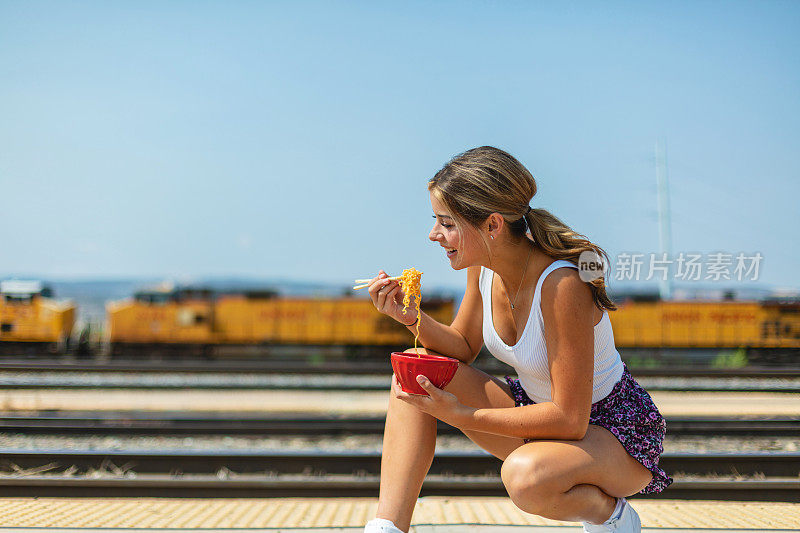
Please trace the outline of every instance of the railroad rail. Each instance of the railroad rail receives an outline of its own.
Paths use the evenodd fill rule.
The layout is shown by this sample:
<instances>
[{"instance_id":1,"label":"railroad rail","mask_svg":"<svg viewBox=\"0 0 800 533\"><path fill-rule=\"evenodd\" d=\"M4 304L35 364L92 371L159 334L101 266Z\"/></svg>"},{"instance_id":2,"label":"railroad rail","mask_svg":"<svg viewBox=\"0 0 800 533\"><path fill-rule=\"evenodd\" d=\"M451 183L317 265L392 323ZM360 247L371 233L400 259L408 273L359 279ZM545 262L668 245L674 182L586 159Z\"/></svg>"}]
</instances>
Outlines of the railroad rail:
<instances>
[{"instance_id":1,"label":"railroad rail","mask_svg":"<svg viewBox=\"0 0 800 533\"><path fill-rule=\"evenodd\" d=\"M325 391L388 391L390 384L389 375L371 376L356 376L340 374L320 375L289 374L277 375L228 374L224 375L169 374L158 377L116 373L71 374L53 373L42 373L33 375L0 375L0 389L110 389L155 390L195 389L208 390L294 390ZM767 378L751 379L723 378L656 378L640 377L638 381L647 391L687 391L696 392L779 393L800 394L800 379L781 379Z\"/></svg>"},{"instance_id":2,"label":"railroad rail","mask_svg":"<svg viewBox=\"0 0 800 533\"><path fill-rule=\"evenodd\" d=\"M201 415L181 411L173 412L132 411L128 412L99 412L60 412L31 415L12 413L0 413L0 431L29 434L59 435L144 434L175 435L197 434L250 435L272 436L297 435L332 436L354 434L379 435L383 433L385 416L266 414L226 413ZM800 436L800 417L789 416L737 418L675 416L667 418L669 436L698 435L743 437ZM438 420L438 434L460 434L459 430Z\"/></svg>"},{"instance_id":3,"label":"railroad rail","mask_svg":"<svg viewBox=\"0 0 800 533\"><path fill-rule=\"evenodd\" d=\"M43 372L114 372L137 373L174 373L178 372L199 373L247 373L274 374L278 373L301 374L391 375L392 369L388 358L384 361L362 361L358 362L334 361L290 361L286 360L244 361L131 361L90 362L63 360L0 360L0 371ZM648 368L630 368L634 377L696 377L719 378L800 378L800 366L795 365L791 367L764 367L714 368L694 366L683 366ZM505 371L514 372L513 368L495 365L484 365L479 361L474 367L493 374L499 374Z\"/></svg>"},{"instance_id":4,"label":"railroad rail","mask_svg":"<svg viewBox=\"0 0 800 533\"><path fill-rule=\"evenodd\" d=\"M189 497L340 496L365 496L378 494L380 454L376 452L314 452L300 451L262 452L162 452L97 451L85 452L57 450L45 451L5 450L3 454L0 496L178 496ZM652 497L692 499L800 501L800 454L794 452L717 454L664 453L660 465L675 477L675 482L668 490ZM421 495L504 495L505 491L499 476L501 461L483 451L459 452L445 450L437 452Z\"/></svg>"}]
</instances>

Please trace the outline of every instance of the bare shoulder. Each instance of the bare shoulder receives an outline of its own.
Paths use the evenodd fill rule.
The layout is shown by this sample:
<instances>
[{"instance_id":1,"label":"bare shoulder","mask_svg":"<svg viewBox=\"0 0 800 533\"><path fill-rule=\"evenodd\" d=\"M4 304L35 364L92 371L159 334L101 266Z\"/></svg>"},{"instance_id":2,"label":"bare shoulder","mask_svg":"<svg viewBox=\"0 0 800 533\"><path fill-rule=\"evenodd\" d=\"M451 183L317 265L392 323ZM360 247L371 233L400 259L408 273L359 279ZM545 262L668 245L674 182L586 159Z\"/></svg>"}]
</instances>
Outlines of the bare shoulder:
<instances>
[{"instance_id":1,"label":"bare shoulder","mask_svg":"<svg viewBox=\"0 0 800 533\"><path fill-rule=\"evenodd\" d=\"M575 315L586 317L588 321L592 319L595 306L591 289L589 285L581 279L579 273L576 269L568 267L554 269L544 280L541 289L541 306L543 314L552 316Z\"/></svg>"},{"instance_id":2,"label":"bare shoulder","mask_svg":"<svg viewBox=\"0 0 800 533\"><path fill-rule=\"evenodd\" d=\"M465 293L460 306L458 314L480 314L482 299L480 288L480 266L472 266L467 268L467 281Z\"/></svg>"},{"instance_id":3,"label":"bare shoulder","mask_svg":"<svg viewBox=\"0 0 800 533\"><path fill-rule=\"evenodd\" d=\"M468 286L472 286L476 288L478 287L480 278L481 268L480 266L468 266L467 269L467 282Z\"/></svg>"},{"instance_id":4,"label":"bare shoulder","mask_svg":"<svg viewBox=\"0 0 800 533\"><path fill-rule=\"evenodd\" d=\"M467 268L467 281L465 295L465 300L472 298L477 303L482 301L482 297L480 287L480 282L481 266L471 266Z\"/></svg>"}]
</instances>

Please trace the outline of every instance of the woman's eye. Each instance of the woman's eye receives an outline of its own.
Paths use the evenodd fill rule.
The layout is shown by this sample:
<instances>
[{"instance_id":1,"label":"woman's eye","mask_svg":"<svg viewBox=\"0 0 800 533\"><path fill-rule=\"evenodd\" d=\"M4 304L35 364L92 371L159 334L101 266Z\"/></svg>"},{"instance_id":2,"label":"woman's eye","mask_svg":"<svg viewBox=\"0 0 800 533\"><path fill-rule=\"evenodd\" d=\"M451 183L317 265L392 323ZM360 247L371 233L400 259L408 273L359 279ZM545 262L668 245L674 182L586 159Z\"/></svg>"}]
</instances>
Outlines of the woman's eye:
<instances>
[{"instance_id":1,"label":"woman's eye","mask_svg":"<svg viewBox=\"0 0 800 533\"><path fill-rule=\"evenodd\" d=\"M439 219L439 224L443 227L447 229L452 228L453 226L453 224L447 224L440 220ZM433 218L436 219L438 218L434 215Z\"/></svg>"}]
</instances>

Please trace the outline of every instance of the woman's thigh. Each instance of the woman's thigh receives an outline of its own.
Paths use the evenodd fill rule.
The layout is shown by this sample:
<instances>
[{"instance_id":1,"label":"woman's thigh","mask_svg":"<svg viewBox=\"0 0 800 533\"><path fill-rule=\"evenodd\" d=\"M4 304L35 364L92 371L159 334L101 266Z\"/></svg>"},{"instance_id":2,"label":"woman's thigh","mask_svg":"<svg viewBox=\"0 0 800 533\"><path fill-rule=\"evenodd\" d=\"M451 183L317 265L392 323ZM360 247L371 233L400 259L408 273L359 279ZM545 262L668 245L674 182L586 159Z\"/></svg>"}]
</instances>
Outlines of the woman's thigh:
<instances>
[{"instance_id":1,"label":"woman's thigh","mask_svg":"<svg viewBox=\"0 0 800 533\"><path fill-rule=\"evenodd\" d=\"M476 408L502 408L515 407L515 403L508 384L497 378L463 363L459 363L457 370L450 382L443 389L453 394L464 404ZM476 444L493 455L503 460L513 451L524 444L524 440L520 438L510 437L475 431L461 431ZM416 353L425 353L433 355L440 355L435 352L418 348ZM414 353L414 349L410 349L405 352Z\"/></svg>"},{"instance_id":2,"label":"woman's thigh","mask_svg":"<svg viewBox=\"0 0 800 533\"><path fill-rule=\"evenodd\" d=\"M585 438L578 440L538 440L525 444L514 451L504 463L502 472L504 479L521 486L529 486L532 491L543 494L563 493L580 484L589 484L597 486L611 496L626 497L637 493L651 482L652 473L628 453L614 435L605 428L590 423Z\"/></svg>"}]
</instances>

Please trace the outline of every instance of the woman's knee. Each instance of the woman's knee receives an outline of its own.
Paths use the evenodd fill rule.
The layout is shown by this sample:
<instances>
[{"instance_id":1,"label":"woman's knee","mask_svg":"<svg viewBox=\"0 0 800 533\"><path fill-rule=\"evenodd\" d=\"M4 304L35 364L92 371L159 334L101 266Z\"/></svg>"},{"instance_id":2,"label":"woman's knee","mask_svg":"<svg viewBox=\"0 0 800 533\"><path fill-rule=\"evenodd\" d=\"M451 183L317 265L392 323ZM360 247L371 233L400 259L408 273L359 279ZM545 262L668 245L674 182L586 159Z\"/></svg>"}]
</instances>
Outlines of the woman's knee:
<instances>
[{"instance_id":1,"label":"woman's knee","mask_svg":"<svg viewBox=\"0 0 800 533\"><path fill-rule=\"evenodd\" d=\"M546 515L548 509L552 508L552 500L562 493L563 489L558 480L557 471L553 466L553 461L544 454L524 450L524 445L511 452L503 463L501 470L501 478L508 493L515 505L524 511L539 515Z\"/></svg>"}]
</instances>

